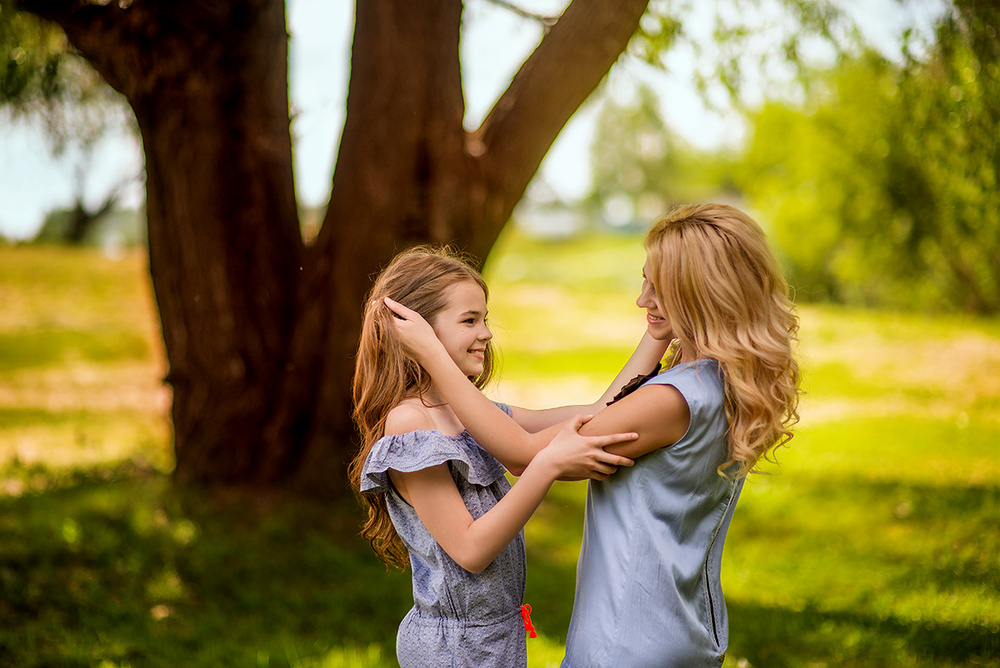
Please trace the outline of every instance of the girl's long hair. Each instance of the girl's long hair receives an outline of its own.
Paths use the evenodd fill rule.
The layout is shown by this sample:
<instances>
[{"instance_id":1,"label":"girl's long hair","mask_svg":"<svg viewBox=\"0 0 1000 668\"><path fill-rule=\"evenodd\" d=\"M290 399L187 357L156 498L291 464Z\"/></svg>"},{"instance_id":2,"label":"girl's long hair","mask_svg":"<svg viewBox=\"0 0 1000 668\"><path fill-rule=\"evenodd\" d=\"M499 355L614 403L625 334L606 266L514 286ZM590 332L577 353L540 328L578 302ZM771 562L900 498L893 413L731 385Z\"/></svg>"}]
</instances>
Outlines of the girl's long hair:
<instances>
[{"instance_id":1,"label":"girl's long hair","mask_svg":"<svg viewBox=\"0 0 1000 668\"><path fill-rule=\"evenodd\" d=\"M367 513L367 520L361 532L385 565L403 569L408 563L408 555L391 522L383 494L360 494L361 472L374 443L384 435L387 414L404 399L422 396L430 388L431 378L405 351L395 332L392 312L384 305L384 298L389 297L415 311L432 324L435 317L448 303L447 288L469 280L480 286L488 298L487 285L465 256L450 248L424 245L398 254L379 275L365 302L362 329L357 353L353 386L353 418L361 435L361 447L348 468L350 481ZM491 379L494 367L494 355L491 342L486 343L483 373L470 379L481 390Z\"/></svg>"},{"instance_id":2,"label":"girl's long hair","mask_svg":"<svg viewBox=\"0 0 1000 668\"><path fill-rule=\"evenodd\" d=\"M654 224L645 238L651 280L662 308L682 346L696 352L698 356L718 360L725 381L725 408L729 423L729 460L719 468L720 474L739 477L757 469L760 458L768 459L772 450L792 438L791 427L798 421L799 369L792 348L797 336L798 320L785 279L759 225L740 210L721 204L679 206ZM672 362L677 364L681 354L677 347Z\"/></svg>"}]
</instances>

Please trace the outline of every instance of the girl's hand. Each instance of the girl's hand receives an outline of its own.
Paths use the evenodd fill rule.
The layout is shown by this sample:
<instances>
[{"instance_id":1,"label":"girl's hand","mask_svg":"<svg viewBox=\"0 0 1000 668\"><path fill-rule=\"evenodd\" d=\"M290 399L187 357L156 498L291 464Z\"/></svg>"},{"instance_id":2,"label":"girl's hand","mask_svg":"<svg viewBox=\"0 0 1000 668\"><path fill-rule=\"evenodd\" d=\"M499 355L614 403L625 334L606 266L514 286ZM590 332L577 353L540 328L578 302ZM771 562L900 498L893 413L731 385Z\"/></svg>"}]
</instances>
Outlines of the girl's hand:
<instances>
[{"instance_id":1,"label":"girl's hand","mask_svg":"<svg viewBox=\"0 0 1000 668\"><path fill-rule=\"evenodd\" d=\"M639 435L635 433L621 433L589 437L582 436L577 431L593 417L577 415L564 426L548 445L536 455L535 460L554 467L557 478L570 479L589 478L602 481L616 472L619 466L632 466L634 461L625 457L606 452L603 448L608 445L635 440Z\"/></svg>"},{"instance_id":2,"label":"girl's hand","mask_svg":"<svg viewBox=\"0 0 1000 668\"><path fill-rule=\"evenodd\" d=\"M409 354L420 362L433 351L442 346L432 327L419 313L387 297L384 300L385 304L394 314L393 322L397 336Z\"/></svg>"}]
</instances>

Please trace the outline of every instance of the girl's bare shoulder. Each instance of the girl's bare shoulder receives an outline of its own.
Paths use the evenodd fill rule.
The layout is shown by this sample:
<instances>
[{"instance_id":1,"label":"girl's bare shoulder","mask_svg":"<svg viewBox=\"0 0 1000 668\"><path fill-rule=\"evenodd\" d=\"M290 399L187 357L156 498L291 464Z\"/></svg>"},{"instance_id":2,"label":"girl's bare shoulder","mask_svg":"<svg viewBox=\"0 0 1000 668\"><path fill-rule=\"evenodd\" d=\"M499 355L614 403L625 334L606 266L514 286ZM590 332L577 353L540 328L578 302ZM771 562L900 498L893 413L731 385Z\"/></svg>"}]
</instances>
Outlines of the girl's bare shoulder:
<instances>
[{"instance_id":1,"label":"girl's bare shoulder","mask_svg":"<svg viewBox=\"0 0 1000 668\"><path fill-rule=\"evenodd\" d=\"M421 430L434 430L436 426L429 408L417 398L406 399L389 411L386 418L385 434L399 434Z\"/></svg>"}]
</instances>

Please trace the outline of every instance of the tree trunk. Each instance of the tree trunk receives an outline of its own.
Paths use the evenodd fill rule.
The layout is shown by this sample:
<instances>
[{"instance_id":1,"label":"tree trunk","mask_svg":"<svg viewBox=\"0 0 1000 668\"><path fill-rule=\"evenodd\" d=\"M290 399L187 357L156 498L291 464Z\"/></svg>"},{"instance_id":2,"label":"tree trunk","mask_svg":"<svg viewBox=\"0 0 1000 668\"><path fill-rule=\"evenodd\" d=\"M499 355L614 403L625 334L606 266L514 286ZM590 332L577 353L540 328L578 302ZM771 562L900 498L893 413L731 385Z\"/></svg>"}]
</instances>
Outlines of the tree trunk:
<instances>
[{"instance_id":1,"label":"tree trunk","mask_svg":"<svg viewBox=\"0 0 1000 668\"><path fill-rule=\"evenodd\" d=\"M302 247L294 199L287 93L287 43L283 2L278 0L152 1L81 5L72 0L21 0L21 7L62 24L73 44L134 107L146 153L150 265L170 367L178 481L200 483L285 485L313 495L334 496L346 490L345 466L354 450L350 389L362 304L374 274L400 250L422 242L451 243L483 260L556 136L626 47L648 0L576 0L550 30L479 129L466 133L459 53L461 0L358 0L346 121L326 217L314 246Z\"/></svg>"},{"instance_id":2,"label":"tree trunk","mask_svg":"<svg viewBox=\"0 0 1000 668\"><path fill-rule=\"evenodd\" d=\"M169 363L168 381L172 386L177 478L183 482L238 483L269 478L261 468L263 442L261 432L270 410L273 390L286 355L294 318L295 288L303 254L294 196L287 94L287 37L282 0L259 0L210 3L173 2L84 6L59 19L73 43L130 102L138 121L146 158L150 267Z\"/></svg>"}]
</instances>

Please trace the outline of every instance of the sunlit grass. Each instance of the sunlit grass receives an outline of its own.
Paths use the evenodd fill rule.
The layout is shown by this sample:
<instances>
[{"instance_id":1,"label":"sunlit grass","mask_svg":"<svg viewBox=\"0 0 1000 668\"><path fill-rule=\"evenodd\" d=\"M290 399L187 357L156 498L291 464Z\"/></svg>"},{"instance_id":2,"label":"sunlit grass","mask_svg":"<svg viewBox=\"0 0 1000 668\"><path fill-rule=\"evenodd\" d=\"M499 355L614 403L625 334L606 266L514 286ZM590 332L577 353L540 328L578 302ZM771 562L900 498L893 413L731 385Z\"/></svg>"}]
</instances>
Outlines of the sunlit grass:
<instances>
[{"instance_id":1,"label":"sunlit grass","mask_svg":"<svg viewBox=\"0 0 1000 668\"><path fill-rule=\"evenodd\" d=\"M169 393L161 381L166 369L143 254L112 262L96 251L0 246L0 620L0 666L372 666L395 666L394 632L411 599L409 574L388 573L356 535L354 507L320 508L265 499L255 508L224 499L185 498L170 489ZM749 480L727 539L723 575L732 631L727 667L839 666L932 667L999 665L1000 649L1000 321L801 306L801 352L805 388L798 434L766 474ZM560 242L527 239L515 232L505 234L485 270L491 286L490 317L503 355L502 380L490 393L498 399L533 407L592 400L601 393L644 330L643 314L634 306L643 255L639 237L616 235ZM528 641L531 667L558 666L571 612L586 486L559 482L526 528L529 564L527 600L540 638Z\"/></svg>"}]
</instances>

